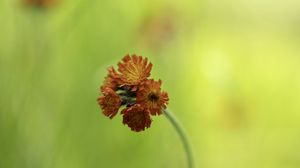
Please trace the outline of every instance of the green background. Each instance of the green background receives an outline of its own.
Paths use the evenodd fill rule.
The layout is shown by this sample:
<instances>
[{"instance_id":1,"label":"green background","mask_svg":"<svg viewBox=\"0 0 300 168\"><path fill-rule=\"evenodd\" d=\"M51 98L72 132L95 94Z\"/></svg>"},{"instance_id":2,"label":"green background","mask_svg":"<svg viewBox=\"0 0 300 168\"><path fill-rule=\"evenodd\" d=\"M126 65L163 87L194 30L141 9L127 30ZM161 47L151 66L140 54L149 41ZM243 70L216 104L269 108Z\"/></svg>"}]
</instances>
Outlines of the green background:
<instances>
[{"instance_id":1,"label":"green background","mask_svg":"<svg viewBox=\"0 0 300 168\"><path fill-rule=\"evenodd\" d=\"M80 0L65 0L49 8L37 8L22 6L21 0L0 0L0 168L87 168L91 167L112 168L182 168L187 166L183 149L178 137L164 116L153 117L153 122L150 128L140 133L133 132L123 124L120 114L112 120L102 115L96 100L108 66L115 65L127 53L147 56L153 64L152 77L163 80L163 89L169 93L170 100L169 107L183 124L191 140L197 167L202 168L300 168L300 162L300 1L258 0L251 1L243 0L187 0L183 1L165 0L142 1L138 0L96 0L92 1Z\"/></svg>"}]
</instances>

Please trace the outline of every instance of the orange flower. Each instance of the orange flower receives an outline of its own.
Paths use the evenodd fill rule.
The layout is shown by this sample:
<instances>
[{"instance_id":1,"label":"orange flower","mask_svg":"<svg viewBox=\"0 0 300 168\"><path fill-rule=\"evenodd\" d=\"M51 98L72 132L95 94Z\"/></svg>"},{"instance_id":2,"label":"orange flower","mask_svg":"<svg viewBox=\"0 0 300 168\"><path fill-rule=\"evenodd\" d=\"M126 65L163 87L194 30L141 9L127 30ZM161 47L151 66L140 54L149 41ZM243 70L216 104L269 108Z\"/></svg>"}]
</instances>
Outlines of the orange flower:
<instances>
[{"instance_id":1,"label":"orange flower","mask_svg":"<svg viewBox=\"0 0 300 168\"><path fill-rule=\"evenodd\" d=\"M103 95L98 98L98 103L101 107L104 115L112 118L116 115L121 107L125 107L121 113L123 116L123 123L127 125L134 131L139 132L145 130L145 128L149 128L151 124L151 120L150 115L158 115L162 113L162 109L166 108L169 99L167 93L161 91L161 80L157 81L147 79L150 75L152 65L147 58L143 58L134 54L133 56L126 55L118 65L118 72L112 67L108 67L108 73L103 84L100 88L101 92Z\"/></svg>"},{"instance_id":2,"label":"orange flower","mask_svg":"<svg viewBox=\"0 0 300 168\"><path fill-rule=\"evenodd\" d=\"M139 92L137 92L137 97L136 101L144 107L149 109L151 115L159 115L163 112L160 111L163 109L165 109L169 99L167 93L161 91L161 86L162 82L161 80L157 81L155 81L152 79L150 80L146 80L141 86Z\"/></svg>"},{"instance_id":3,"label":"orange flower","mask_svg":"<svg viewBox=\"0 0 300 168\"><path fill-rule=\"evenodd\" d=\"M103 111L103 114L108 117L112 119L117 113L121 105L121 99L119 95L114 91L110 88L105 88L103 91L103 96L102 96L98 98L98 103L101 107Z\"/></svg>"},{"instance_id":4,"label":"orange flower","mask_svg":"<svg viewBox=\"0 0 300 168\"><path fill-rule=\"evenodd\" d=\"M151 124L151 119L149 113L145 108L138 104L136 104L134 105L126 108L121 112L123 115L123 124L127 124L131 129L133 131L139 132L145 130L145 128L149 128Z\"/></svg>"},{"instance_id":5,"label":"orange flower","mask_svg":"<svg viewBox=\"0 0 300 168\"><path fill-rule=\"evenodd\" d=\"M101 87L101 92L102 92L107 88L112 88L110 89L115 90L117 89L120 78L119 75L113 67L110 67L106 70L108 70L108 74L105 78L104 83Z\"/></svg>"},{"instance_id":6,"label":"orange flower","mask_svg":"<svg viewBox=\"0 0 300 168\"><path fill-rule=\"evenodd\" d=\"M133 86L133 90L137 90L137 85L138 85L148 77L150 76L150 72L152 68L152 64L150 63L148 63L148 59L146 58L143 59L141 56L136 56L135 54L131 56L127 55L121 60L124 62L119 62L118 65L118 71L122 74L120 75L123 86L124 85L126 85Z\"/></svg>"}]
</instances>

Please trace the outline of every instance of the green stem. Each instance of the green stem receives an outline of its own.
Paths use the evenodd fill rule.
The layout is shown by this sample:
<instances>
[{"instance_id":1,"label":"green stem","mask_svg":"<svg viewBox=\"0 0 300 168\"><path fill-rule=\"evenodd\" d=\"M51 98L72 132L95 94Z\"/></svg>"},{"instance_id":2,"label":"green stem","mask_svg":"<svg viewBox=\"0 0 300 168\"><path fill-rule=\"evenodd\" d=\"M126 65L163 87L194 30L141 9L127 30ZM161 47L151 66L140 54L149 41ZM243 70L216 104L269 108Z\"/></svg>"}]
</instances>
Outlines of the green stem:
<instances>
[{"instance_id":1,"label":"green stem","mask_svg":"<svg viewBox=\"0 0 300 168\"><path fill-rule=\"evenodd\" d=\"M168 109L164 109L163 111L166 117L171 123L175 129L179 136L182 142L183 146L184 147L187 158L188 164L188 168L194 168L194 163L193 156L190 143L189 142L188 138L183 128L180 123L177 119Z\"/></svg>"}]
</instances>

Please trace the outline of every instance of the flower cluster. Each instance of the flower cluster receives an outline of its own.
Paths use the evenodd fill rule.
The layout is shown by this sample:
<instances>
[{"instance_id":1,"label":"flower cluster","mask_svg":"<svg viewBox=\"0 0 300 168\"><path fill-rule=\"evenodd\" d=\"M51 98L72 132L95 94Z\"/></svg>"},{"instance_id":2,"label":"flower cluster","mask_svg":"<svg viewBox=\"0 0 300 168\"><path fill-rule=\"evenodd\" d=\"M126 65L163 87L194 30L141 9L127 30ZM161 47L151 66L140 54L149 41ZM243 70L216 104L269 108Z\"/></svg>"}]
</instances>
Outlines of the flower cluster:
<instances>
[{"instance_id":1,"label":"flower cluster","mask_svg":"<svg viewBox=\"0 0 300 168\"><path fill-rule=\"evenodd\" d=\"M118 65L118 70L116 70L112 67L108 67L108 73L103 84L100 89L102 95L97 99L99 104L102 109L104 115L112 119L118 112L120 108L122 108L121 113L123 116L123 124L127 125L134 131L138 132L150 127L151 123L151 115L158 115L162 114L162 110L165 109L169 99L167 93L162 91L161 88L162 80L155 81L154 79L149 79L151 68L152 70L152 65L147 58L143 58L142 56L138 56L134 54L135 55L126 55Z\"/></svg>"}]
</instances>

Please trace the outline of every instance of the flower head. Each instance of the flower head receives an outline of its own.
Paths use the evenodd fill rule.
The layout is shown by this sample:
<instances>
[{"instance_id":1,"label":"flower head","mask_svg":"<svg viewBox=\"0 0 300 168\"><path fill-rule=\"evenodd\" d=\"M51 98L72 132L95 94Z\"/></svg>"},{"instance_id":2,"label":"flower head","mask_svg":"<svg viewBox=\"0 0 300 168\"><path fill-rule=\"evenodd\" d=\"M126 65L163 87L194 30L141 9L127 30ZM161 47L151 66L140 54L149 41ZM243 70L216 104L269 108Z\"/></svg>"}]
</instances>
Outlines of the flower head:
<instances>
[{"instance_id":1,"label":"flower head","mask_svg":"<svg viewBox=\"0 0 300 168\"><path fill-rule=\"evenodd\" d=\"M120 75L123 86L124 85L134 86L138 85L148 77L150 76L150 72L152 67L152 63L148 63L148 59L146 58L143 59L141 56L136 56L135 54L131 56L127 55L122 59L122 62L119 62L118 65L118 71L122 74Z\"/></svg>"},{"instance_id":2,"label":"flower head","mask_svg":"<svg viewBox=\"0 0 300 168\"><path fill-rule=\"evenodd\" d=\"M148 108L152 116L157 114L160 115L163 108L164 109L165 109L169 99L167 93L161 91L161 86L162 82L160 79L159 81L155 81L152 79L145 81L140 88L140 90L137 94L137 103L138 103L147 108Z\"/></svg>"},{"instance_id":3,"label":"flower head","mask_svg":"<svg viewBox=\"0 0 300 168\"><path fill-rule=\"evenodd\" d=\"M101 107L105 116L107 116L112 119L117 113L121 105L121 99L119 95L114 91L110 88L105 88L103 91L103 96L99 97L98 99L98 103Z\"/></svg>"},{"instance_id":4,"label":"flower head","mask_svg":"<svg viewBox=\"0 0 300 168\"><path fill-rule=\"evenodd\" d=\"M152 65L147 58L142 58L141 56L131 55L133 56L126 55L118 65L118 72L112 67L108 67L108 74L105 78L104 84L100 87L101 92L103 95L98 98L98 102L102 109L104 115L112 119L119 111L120 107L124 107L121 113L123 116L123 123L127 125L134 131L139 132L144 130L150 127L152 121L150 115L161 114L161 110L165 108L168 102L168 97L167 93L161 91L161 80L157 81L147 79L150 75Z\"/></svg>"},{"instance_id":5,"label":"flower head","mask_svg":"<svg viewBox=\"0 0 300 168\"><path fill-rule=\"evenodd\" d=\"M128 125L131 129L132 130L138 132L144 130L146 129L144 128L149 128L151 124L151 119L148 110L138 104L136 104L134 105L126 108L121 112L123 115L123 124L124 124Z\"/></svg>"}]
</instances>

